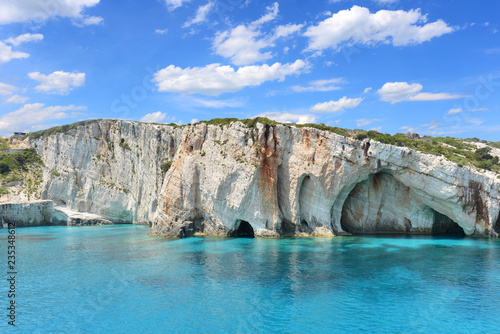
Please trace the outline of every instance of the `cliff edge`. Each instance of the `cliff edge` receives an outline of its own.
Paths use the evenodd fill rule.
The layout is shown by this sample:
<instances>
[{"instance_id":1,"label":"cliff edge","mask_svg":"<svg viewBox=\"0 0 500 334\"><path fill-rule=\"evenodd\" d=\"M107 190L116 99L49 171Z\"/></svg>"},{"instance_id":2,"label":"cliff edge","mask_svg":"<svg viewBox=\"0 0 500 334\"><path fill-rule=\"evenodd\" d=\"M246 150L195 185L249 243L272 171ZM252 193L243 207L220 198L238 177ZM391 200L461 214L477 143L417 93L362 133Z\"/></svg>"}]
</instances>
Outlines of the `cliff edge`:
<instances>
[{"instance_id":1,"label":"cliff edge","mask_svg":"<svg viewBox=\"0 0 500 334\"><path fill-rule=\"evenodd\" d=\"M461 167L443 157L422 153L413 149L384 144L369 138L356 139L313 128L255 122L251 126L238 121L220 125L203 123L181 127L170 125L107 120L99 120L73 128L32 139L30 143L44 162L40 197L72 210L95 213L115 222L150 224L152 234L167 236L209 235L274 237L293 235L309 235L328 236L355 233L463 234L477 236L497 236L500 228L499 180L494 172L480 172L472 167Z\"/></svg>"}]
</instances>

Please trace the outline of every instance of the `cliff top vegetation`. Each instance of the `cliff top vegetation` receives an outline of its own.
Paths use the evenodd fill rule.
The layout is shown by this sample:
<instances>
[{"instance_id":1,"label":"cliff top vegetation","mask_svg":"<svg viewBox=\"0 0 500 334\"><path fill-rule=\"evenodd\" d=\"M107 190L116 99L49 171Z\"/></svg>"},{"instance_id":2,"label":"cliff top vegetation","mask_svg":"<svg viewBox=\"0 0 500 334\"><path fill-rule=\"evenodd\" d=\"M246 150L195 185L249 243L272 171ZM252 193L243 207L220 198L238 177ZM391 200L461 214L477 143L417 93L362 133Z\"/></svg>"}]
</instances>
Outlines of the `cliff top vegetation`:
<instances>
[{"instance_id":1,"label":"cliff top vegetation","mask_svg":"<svg viewBox=\"0 0 500 334\"><path fill-rule=\"evenodd\" d=\"M368 131L357 129L351 130L337 127L333 127L322 124L309 123L305 124L285 123L280 123L264 117L258 117L251 119L223 118L217 118L210 120L197 122L202 123L221 126L228 125L238 121L251 128L255 127L257 123L272 125L278 124L300 128L308 127L337 134L349 138L353 138L359 140L369 139L383 143L401 147L407 147L414 150L425 153L443 157L461 166L472 165L481 169L493 171L500 174L500 169L498 153L495 154L495 150L500 148L500 141L496 142L482 141L478 138L472 138L464 139L449 137L435 137L425 136L421 137L415 134L410 134L398 133L393 135L372 130ZM46 137L60 132L67 133L68 131L100 121L101 119L80 121L72 124L58 126L44 130L33 132L29 134L30 139L37 139L41 137ZM175 128L189 126L192 124L180 125L173 123L169 124L158 124L171 126Z\"/></svg>"}]
</instances>

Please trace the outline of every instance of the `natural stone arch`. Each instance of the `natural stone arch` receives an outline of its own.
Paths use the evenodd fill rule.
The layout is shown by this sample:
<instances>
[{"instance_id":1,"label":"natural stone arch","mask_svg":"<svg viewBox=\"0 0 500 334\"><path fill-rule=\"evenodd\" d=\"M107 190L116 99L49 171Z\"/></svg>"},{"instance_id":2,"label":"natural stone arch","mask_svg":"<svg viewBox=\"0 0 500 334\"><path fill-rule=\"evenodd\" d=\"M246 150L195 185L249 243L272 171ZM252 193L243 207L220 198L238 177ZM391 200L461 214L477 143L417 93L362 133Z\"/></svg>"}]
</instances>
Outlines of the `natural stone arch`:
<instances>
[{"instance_id":1,"label":"natural stone arch","mask_svg":"<svg viewBox=\"0 0 500 334\"><path fill-rule=\"evenodd\" d=\"M252 226L249 222L242 220L238 220L235 224L235 228L230 235L234 237L252 238L256 236L255 235L254 230Z\"/></svg>"},{"instance_id":2,"label":"natural stone arch","mask_svg":"<svg viewBox=\"0 0 500 334\"><path fill-rule=\"evenodd\" d=\"M463 229L451 219L426 203L425 197L400 181L389 172L381 171L367 176L367 178L356 183L343 192L341 212L338 205L332 208L332 217L336 213L340 220L339 224L342 230L351 233L375 233L379 232L392 233L435 234L464 235ZM346 197L347 190L349 191Z\"/></svg>"},{"instance_id":3,"label":"natural stone arch","mask_svg":"<svg viewBox=\"0 0 500 334\"><path fill-rule=\"evenodd\" d=\"M310 175L306 175L300 183L300 186L298 194L298 213L300 226L301 230L305 232L310 230L309 224L311 223L310 219L311 203L311 193L313 185L313 182Z\"/></svg>"},{"instance_id":4,"label":"natural stone arch","mask_svg":"<svg viewBox=\"0 0 500 334\"><path fill-rule=\"evenodd\" d=\"M330 209L328 197L323 186L318 178L314 175L306 174L299 179L296 206L297 209L295 219L296 228L302 232L309 233L322 226L330 227L329 221Z\"/></svg>"},{"instance_id":5,"label":"natural stone arch","mask_svg":"<svg viewBox=\"0 0 500 334\"><path fill-rule=\"evenodd\" d=\"M434 221L432 227L432 234L445 235L461 236L465 236L464 230L458 224L448 217L434 210Z\"/></svg>"}]
</instances>

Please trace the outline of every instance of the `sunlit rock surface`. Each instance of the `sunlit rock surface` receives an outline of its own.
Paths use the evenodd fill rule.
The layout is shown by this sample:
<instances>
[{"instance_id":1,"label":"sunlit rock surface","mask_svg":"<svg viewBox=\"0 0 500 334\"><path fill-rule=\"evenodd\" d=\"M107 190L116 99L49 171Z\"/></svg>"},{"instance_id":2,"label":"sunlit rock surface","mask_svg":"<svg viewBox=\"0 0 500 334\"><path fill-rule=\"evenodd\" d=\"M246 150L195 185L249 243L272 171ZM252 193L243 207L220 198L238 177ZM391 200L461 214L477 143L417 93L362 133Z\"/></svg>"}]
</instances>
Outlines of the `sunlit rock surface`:
<instances>
[{"instance_id":1,"label":"sunlit rock surface","mask_svg":"<svg viewBox=\"0 0 500 334\"><path fill-rule=\"evenodd\" d=\"M258 123L252 129L239 122L224 126L201 124L183 127L122 121L101 121L30 142L45 161L42 196L75 211L96 213L114 222L151 224L151 233L167 236L220 235L275 237L289 235L305 235L328 236L349 233L391 232L406 233L441 233L475 235L496 235L500 209L498 191L500 182L493 173L480 173L471 169L459 167L443 158L425 154L406 148L391 146L366 139L362 141L311 128L298 128L282 125L271 126ZM243 222L252 228L240 228Z\"/></svg>"}]
</instances>

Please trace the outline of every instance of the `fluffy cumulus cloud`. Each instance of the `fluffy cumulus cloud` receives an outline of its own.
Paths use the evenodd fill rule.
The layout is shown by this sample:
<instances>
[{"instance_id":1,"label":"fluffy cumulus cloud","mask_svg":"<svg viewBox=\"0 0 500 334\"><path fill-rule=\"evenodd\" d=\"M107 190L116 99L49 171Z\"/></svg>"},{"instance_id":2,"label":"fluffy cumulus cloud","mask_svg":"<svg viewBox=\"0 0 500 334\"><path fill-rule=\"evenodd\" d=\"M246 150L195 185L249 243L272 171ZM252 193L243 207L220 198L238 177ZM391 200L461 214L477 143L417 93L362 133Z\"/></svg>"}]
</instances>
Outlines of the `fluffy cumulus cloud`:
<instances>
[{"instance_id":1,"label":"fluffy cumulus cloud","mask_svg":"<svg viewBox=\"0 0 500 334\"><path fill-rule=\"evenodd\" d=\"M401 10L394 11L388 10L382 10L371 14L368 8L353 5L352 9L342 10L317 24L308 28L304 34L309 40L307 51L319 51L330 48L338 51L342 46L359 44L370 45L375 45L379 43L390 44L397 46L402 46L422 43L451 32L455 30L442 20L428 23L427 15L423 15L419 9L407 11Z\"/></svg>"},{"instance_id":2,"label":"fluffy cumulus cloud","mask_svg":"<svg viewBox=\"0 0 500 334\"><path fill-rule=\"evenodd\" d=\"M293 63L285 63L287 64L276 63L270 66L266 64L240 67L236 70L230 66L222 66L219 64L211 64L204 67L182 68L171 65L155 73L153 81L157 83L158 91L186 94L199 94L217 96L223 93L230 92L235 92L249 86L257 86L267 81L272 81L276 80L283 81L287 75L297 75L308 70L307 64L301 60L297 60Z\"/></svg>"},{"instance_id":3,"label":"fluffy cumulus cloud","mask_svg":"<svg viewBox=\"0 0 500 334\"><path fill-rule=\"evenodd\" d=\"M317 119L317 116L313 114L295 114L287 112L267 112L258 116L265 117L283 123L295 123L299 124L312 123L316 123Z\"/></svg>"},{"instance_id":4,"label":"fluffy cumulus cloud","mask_svg":"<svg viewBox=\"0 0 500 334\"><path fill-rule=\"evenodd\" d=\"M243 24L239 25L232 29L217 33L213 42L213 48L216 54L230 59L233 64L238 65L245 65L266 60L272 58L272 52L262 50L266 48L273 47L277 39L289 37L291 35L298 32L302 27L302 25L293 24L283 25L275 27L273 32L267 33L263 33L260 29L262 25L275 19L278 14L278 3L275 3L271 6L267 7L267 13L257 20L247 25Z\"/></svg>"},{"instance_id":5,"label":"fluffy cumulus cloud","mask_svg":"<svg viewBox=\"0 0 500 334\"><path fill-rule=\"evenodd\" d=\"M11 37L3 41L7 44L13 45L14 46L18 46L23 43L30 42L35 42L43 40L44 36L41 34L35 34L25 33L27 34L23 34L16 37Z\"/></svg>"},{"instance_id":6,"label":"fluffy cumulus cloud","mask_svg":"<svg viewBox=\"0 0 500 334\"><path fill-rule=\"evenodd\" d=\"M32 79L40 82L40 85L36 86L35 90L45 93L50 94L66 95L72 90L76 88L84 85L85 81L85 73L73 72L56 71L52 73L47 75L36 72L29 73L28 76Z\"/></svg>"},{"instance_id":7,"label":"fluffy cumulus cloud","mask_svg":"<svg viewBox=\"0 0 500 334\"><path fill-rule=\"evenodd\" d=\"M211 1L206 4L199 7L197 10L195 17L188 21L182 26L184 27L188 27L192 25L201 23L207 21L207 17L209 13L214 9L215 3Z\"/></svg>"},{"instance_id":8,"label":"fluffy cumulus cloud","mask_svg":"<svg viewBox=\"0 0 500 334\"><path fill-rule=\"evenodd\" d=\"M17 51L13 51L11 46L7 45L0 41L0 64L6 63L13 59L20 59L29 57L29 54L22 52Z\"/></svg>"},{"instance_id":9,"label":"fluffy cumulus cloud","mask_svg":"<svg viewBox=\"0 0 500 334\"><path fill-rule=\"evenodd\" d=\"M311 112L330 113L339 113L345 111L345 109L351 109L357 107L363 100L363 98L356 98L352 99L344 96L336 102L332 100L327 102L317 104L311 107L310 110Z\"/></svg>"},{"instance_id":10,"label":"fluffy cumulus cloud","mask_svg":"<svg viewBox=\"0 0 500 334\"><path fill-rule=\"evenodd\" d=\"M445 93L433 93L421 92L424 87L420 84L416 83L412 84L408 84L407 82L386 82L377 92L380 96L380 100L392 103L395 103L405 101L430 101L454 99L466 97L467 96Z\"/></svg>"},{"instance_id":11,"label":"fluffy cumulus cloud","mask_svg":"<svg viewBox=\"0 0 500 334\"><path fill-rule=\"evenodd\" d=\"M342 78L333 78L335 79L330 79L311 81L308 86L302 86L298 85L296 86L292 86L291 89L296 92L324 92L336 90L341 89L340 84L344 82Z\"/></svg>"},{"instance_id":12,"label":"fluffy cumulus cloud","mask_svg":"<svg viewBox=\"0 0 500 334\"><path fill-rule=\"evenodd\" d=\"M27 104L15 111L5 114L0 117L0 131L5 134L15 131L23 131L41 127L48 122L56 120L79 116L83 113L80 112L86 110L86 106L77 106L73 105L63 106L46 106L41 103L35 103L33 104Z\"/></svg>"},{"instance_id":13,"label":"fluffy cumulus cloud","mask_svg":"<svg viewBox=\"0 0 500 334\"><path fill-rule=\"evenodd\" d=\"M157 112L149 113L143 116L139 121L149 123L161 123L165 121L167 114L160 111Z\"/></svg>"},{"instance_id":14,"label":"fluffy cumulus cloud","mask_svg":"<svg viewBox=\"0 0 500 334\"><path fill-rule=\"evenodd\" d=\"M6 1L0 1L0 24L3 24L34 21L35 22L42 22L50 18L57 17L67 17L75 19L79 23L85 25L98 23L103 19L95 17L89 17L84 14L85 9L92 7L98 4L101 0L76 0L54 1L26 0L8 0Z\"/></svg>"}]
</instances>

